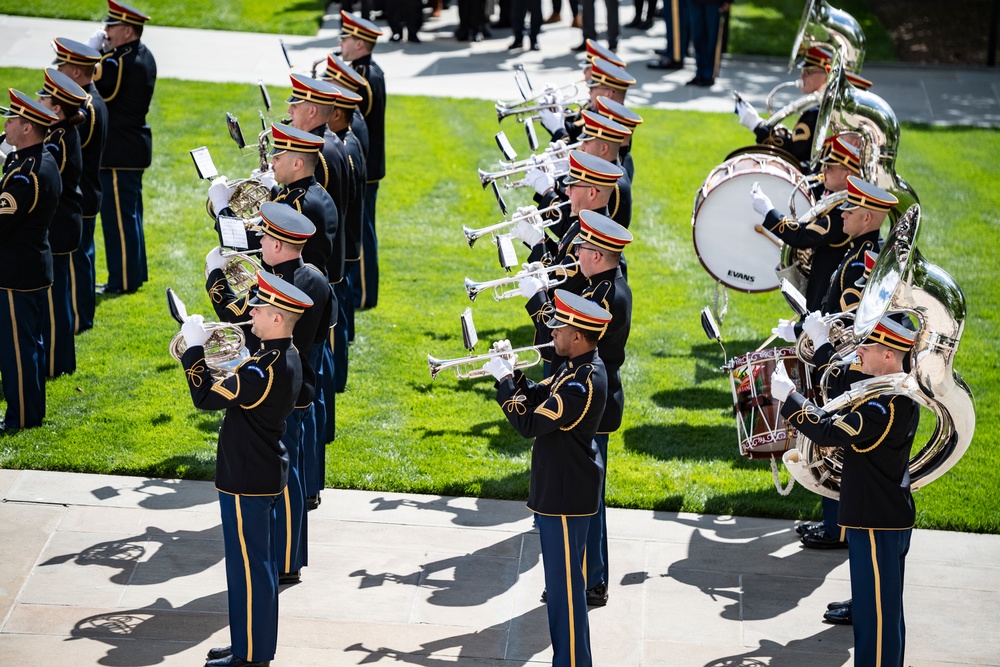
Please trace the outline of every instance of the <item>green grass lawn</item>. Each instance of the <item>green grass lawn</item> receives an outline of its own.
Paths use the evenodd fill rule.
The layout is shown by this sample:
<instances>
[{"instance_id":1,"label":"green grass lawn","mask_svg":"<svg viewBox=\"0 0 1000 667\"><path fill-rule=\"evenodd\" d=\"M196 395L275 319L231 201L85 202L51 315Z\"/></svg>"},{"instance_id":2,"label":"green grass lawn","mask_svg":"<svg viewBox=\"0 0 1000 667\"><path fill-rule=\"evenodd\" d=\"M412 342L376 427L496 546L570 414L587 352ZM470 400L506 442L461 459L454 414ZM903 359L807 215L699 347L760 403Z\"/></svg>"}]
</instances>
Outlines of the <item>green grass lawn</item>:
<instances>
[{"instance_id":1,"label":"green grass lawn","mask_svg":"<svg viewBox=\"0 0 1000 667\"><path fill-rule=\"evenodd\" d=\"M431 382L425 356L464 357L458 316L469 303L461 284L466 274L477 281L499 277L494 250L485 240L470 250L461 233L462 224L479 227L500 219L493 198L481 189L474 170L495 165L495 115L488 101L393 97L388 108L388 176L379 191L379 221L382 282L378 308L358 314L348 391L338 397L338 440L328 448L327 484L334 487L523 499L527 493L530 442L516 435L500 413L490 381L461 381L444 374ZM644 109L635 149L636 177L629 274L635 297L629 357L623 369L628 404L623 428L611 438L608 502L621 507L796 518L818 516L819 498L798 488L786 499L775 493L767 464L740 459L721 350L704 338L697 314L711 299L714 285L693 252L690 224L692 200L706 174L749 137L732 115ZM211 313L204 287L204 255L217 241L204 210L206 183L198 181L188 149L208 145L222 173L243 177L255 166L253 157L240 158L226 134L223 111L232 111L252 129L259 97L255 86L160 80L150 119L154 132L154 164L144 178L151 280L134 296L100 299L96 329L78 336L79 371L48 384L48 418L42 427L0 439L0 467L211 479L219 414L193 410L180 366L167 355L167 344L178 328L166 311L164 288L174 286L192 312ZM982 172L1000 150L1000 134L991 130L906 127L900 144L899 171L919 193L926 209L920 246L924 255L953 274L966 293L970 314L955 365L976 392L978 425L970 451L952 472L917 494L919 526L1000 533L993 492L999 486L996 340L999 335L996 277L1000 194ZM788 309L774 292L760 295L731 294L723 330L730 356L756 347ZM519 298L497 303L484 294L473 306L483 351L495 338L510 338L515 345L530 345L531 329ZM36 91L38 71L0 69L4 85Z\"/></svg>"},{"instance_id":2,"label":"green grass lawn","mask_svg":"<svg viewBox=\"0 0 1000 667\"><path fill-rule=\"evenodd\" d=\"M150 25L251 32L314 35L321 24L326 4L323 0L230 0L208 3L198 0L171 0L167 2L144 0L128 3L151 17ZM26 2L15 0L0 0L0 14L6 14L92 21L98 22L107 15L107 3L100 0L33 0Z\"/></svg>"}]
</instances>

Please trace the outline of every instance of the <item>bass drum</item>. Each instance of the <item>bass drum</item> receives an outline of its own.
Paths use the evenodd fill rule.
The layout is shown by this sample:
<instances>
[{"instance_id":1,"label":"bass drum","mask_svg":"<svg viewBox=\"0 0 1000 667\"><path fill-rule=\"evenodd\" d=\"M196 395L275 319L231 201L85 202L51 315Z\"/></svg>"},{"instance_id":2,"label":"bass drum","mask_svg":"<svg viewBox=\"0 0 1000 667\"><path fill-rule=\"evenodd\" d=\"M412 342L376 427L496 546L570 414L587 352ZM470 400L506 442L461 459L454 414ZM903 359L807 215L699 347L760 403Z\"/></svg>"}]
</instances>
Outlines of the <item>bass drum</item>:
<instances>
[{"instance_id":1,"label":"bass drum","mask_svg":"<svg viewBox=\"0 0 1000 667\"><path fill-rule=\"evenodd\" d=\"M763 292L777 289L780 281L774 271L780 260L782 242L761 227L762 217L752 209L750 192L753 182L759 182L763 193L780 206L791 199L794 190L796 210L808 210L815 203L806 185L800 182L802 175L793 158L786 151L765 146L752 146L736 150L708 175L695 198L692 217L693 237L696 254L707 272L729 288L749 293Z\"/></svg>"}]
</instances>

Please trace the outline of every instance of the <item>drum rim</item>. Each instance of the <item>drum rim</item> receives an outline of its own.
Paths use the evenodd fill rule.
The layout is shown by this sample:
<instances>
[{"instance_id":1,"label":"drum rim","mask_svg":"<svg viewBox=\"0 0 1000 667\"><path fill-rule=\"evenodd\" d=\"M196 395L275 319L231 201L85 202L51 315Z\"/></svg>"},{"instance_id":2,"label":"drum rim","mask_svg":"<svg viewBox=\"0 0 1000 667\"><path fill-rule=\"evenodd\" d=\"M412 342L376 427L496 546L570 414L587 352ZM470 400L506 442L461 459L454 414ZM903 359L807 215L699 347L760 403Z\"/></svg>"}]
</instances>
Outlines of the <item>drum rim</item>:
<instances>
[{"instance_id":1,"label":"drum rim","mask_svg":"<svg viewBox=\"0 0 1000 667\"><path fill-rule=\"evenodd\" d=\"M791 166L800 174L805 174L802 170L800 162L788 151L779 147L761 144L754 144L735 149L726 156L724 162L734 158L756 153L761 153L780 158Z\"/></svg>"}]
</instances>

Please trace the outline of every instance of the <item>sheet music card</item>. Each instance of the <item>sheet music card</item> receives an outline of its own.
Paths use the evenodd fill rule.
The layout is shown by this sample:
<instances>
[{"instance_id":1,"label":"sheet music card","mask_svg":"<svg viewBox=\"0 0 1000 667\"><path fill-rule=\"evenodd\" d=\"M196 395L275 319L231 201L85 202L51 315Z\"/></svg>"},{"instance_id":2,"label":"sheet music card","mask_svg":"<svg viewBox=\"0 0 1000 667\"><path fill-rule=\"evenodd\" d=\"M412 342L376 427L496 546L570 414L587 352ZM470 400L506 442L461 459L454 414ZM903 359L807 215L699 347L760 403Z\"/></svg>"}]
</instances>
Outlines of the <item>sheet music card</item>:
<instances>
[{"instance_id":1,"label":"sheet music card","mask_svg":"<svg viewBox=\"0 0 1000 667\"><path fill-rule=\"evenodd\" d=\"M247 237L247 233L244 221L240 218L228 216L218 216L218 223L221 245L224 247L239 250L244 250L249 248Z\"/></svg>"},{"instance_id":2,"label":"sheet music card","mask_svg":"<svg viewBox=\"0 0 1000 667\"><path fill-rule=\"evenodd\" d=\"M212 179L219 175L213 161L208 148L203 146L196 149L192 149L190 153L192 157L200 178L205 179Z\"/></svg>"}]
</instances>

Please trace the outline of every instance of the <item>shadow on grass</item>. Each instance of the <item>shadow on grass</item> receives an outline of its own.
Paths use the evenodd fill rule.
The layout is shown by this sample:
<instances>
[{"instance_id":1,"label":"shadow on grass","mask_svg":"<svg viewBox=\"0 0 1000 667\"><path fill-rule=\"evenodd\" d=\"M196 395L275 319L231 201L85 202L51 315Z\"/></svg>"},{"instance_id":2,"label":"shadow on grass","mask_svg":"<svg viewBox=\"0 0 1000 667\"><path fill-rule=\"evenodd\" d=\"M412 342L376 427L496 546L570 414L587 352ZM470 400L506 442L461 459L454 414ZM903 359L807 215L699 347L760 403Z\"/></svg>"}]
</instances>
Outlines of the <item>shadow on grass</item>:
<instances>
[{"instance_id":1,"label":"shadow on grass","mask_svg":"<svg viewBox=\"0 0 1000 667\"><path fill-rule=\"evenodd\" d=\"M507 456L516 456L531 450L532 440L521 436L511 429L506 419L496 419L496 420L469 425L466 429L425 429L419 437L423 440L454 436L460 437L467 436L486 438L489 449L499 454Z\"/></svg>"},{"instance_id":2,"label":"shadow on grass","mask_svg":"<svg viewBox=\"0 0 1000 667\"><path fill-rule=\"evenodd\" d=\"M667 409L672 408L699 409L716 409L723 410L728 413L732 403L732 397L730 391L705 387L689 387L661 391L656 393L651 397L654 403L659 407Z\"/></svg>"},{"instance_id":3,"label":"shadow on grass","mask_svg":"<svg viewBox=\"0 0 1000 667\"><path fill-rule=\"evenodd\" d=\"M661 425L647 424L629 428L623 431L622 436L625 449L631 452L648 455L660 460L728 460L738 457L735 425L695 425L684 423Z\"/></svg>"}]
</instances>

